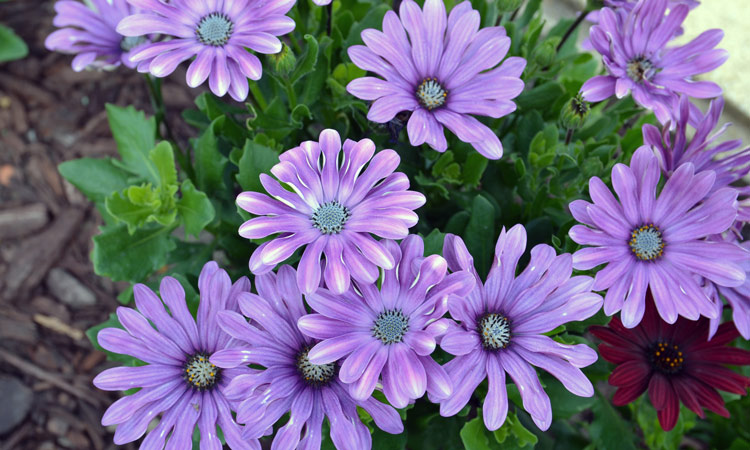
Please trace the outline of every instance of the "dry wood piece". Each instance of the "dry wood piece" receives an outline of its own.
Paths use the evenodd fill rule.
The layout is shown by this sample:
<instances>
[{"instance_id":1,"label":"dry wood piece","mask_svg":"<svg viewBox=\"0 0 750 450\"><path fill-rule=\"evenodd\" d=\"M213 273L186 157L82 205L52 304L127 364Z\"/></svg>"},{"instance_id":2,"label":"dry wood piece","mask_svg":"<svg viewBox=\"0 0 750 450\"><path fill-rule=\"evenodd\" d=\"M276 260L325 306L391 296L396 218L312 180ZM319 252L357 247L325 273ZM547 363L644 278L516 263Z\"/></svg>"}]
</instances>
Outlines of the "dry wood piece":
<instances>
[{"instance_id":1,"label":"dry wood piece","mask_svg":"<svg viewBox=\"0 0 750 450\"><path fill-rule=\"evenodd\" d=\"M18 237L27 235L42 228L48 223L49 219L47 209L45 205L41 203L37 203L15 208L0 210L0 239L5 239Z\"/></svg>"},{"instance_id":2,"label":"dry wood piece","mask_svg":"<svg viewBox=\"0 0 750 450\"><path fill-rule=\"evenodd\" d=\"M81 340L84 336L84 332L78 329L74 328L55 317L52 317L39 314L34 314L34 321L40 325L56 332L67 336L74 340Z\"/></svg>"},{"instance_id":3,"label":"dry wood piece","mask_svg":"<svg viewBox=\"0 0 750 450\"><path fill-rule=\"evenodd\" d=\"M1 291L4 298L11 299L37 285L46 275L50 267L58 260L66 246L78 229L84 215L84 211L71 208L61 212L51 226L33 239L29 239L20 246L16 254L16 258L10 266L5 276L5 285Z\"/></svg>"}]
</instances>

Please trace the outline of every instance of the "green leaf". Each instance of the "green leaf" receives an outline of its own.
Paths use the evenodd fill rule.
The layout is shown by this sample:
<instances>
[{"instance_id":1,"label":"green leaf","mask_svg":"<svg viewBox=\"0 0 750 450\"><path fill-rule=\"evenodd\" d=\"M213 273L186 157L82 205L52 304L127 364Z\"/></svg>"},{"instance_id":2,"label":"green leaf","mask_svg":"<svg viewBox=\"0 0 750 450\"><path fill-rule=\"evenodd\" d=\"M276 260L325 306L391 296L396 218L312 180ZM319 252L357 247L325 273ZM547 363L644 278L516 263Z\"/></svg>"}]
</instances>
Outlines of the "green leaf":
<instances>
[{"instance_id":1,"label":"green leaf","mask_svg":"<svg viewBox=\"0 0 750 450\"><path fill-rule=\"evenodd\" d=\"M424 238L424 255L426 256L435 254L440 255L442 254L443 245L445 236L445 233L441 233L439 229L435 228Z\"/></svg>"},{"instance_id":2,"label":"green leaf","mask_svg":"<svg viewBox=\"0 0 750 450\"><path fill-rule=\"evenodd\" d=\"M623 419L611 405L608 400L598 395L597 400L592 409L594 415L594 419L589 428L593 442L597 444L597 448L605 448L609 450L635 450L634 438L635 432L631 424Z\"/></svg>"},{"instance_id":3,"label":"green leaf","mask_svg":"<svg viewBox=\"0 0 750 450\"><path fill-rule=\"evenodd\" d=\"M0 24L0 63L3 62L21 59L27 56L28 52L28 48L25 42L11 29Z\"/></svg>"},{"instance_id":4,"label":"green leaf","mask_svg":"<svg viewBox=\"0 0 750 450\"><path fill-rule=\"evenodd\" d=\"M213 206L205 193L196 190L192 182L188 179L183 182L181 189L181 197L177 204L177 209L182 219L185 229L185 234L197 236L213 219L215 215L215 211Z\"/></svg>"},{"instance_id":5,"label":"green leaf","mask_svg":"<svg viewBox=\"0 0 750 450\"><path fill-rule=\"evenodd\" d=\"M155 147L156 122L154 116L147 119L144 113L131 106L124 108L107 103L106 109L111 131L117 144L117 148L123 162L115 162L126 170L156 184L159 182L159 175L156 168L150 158L150 151Z\"/></svg>"},{"instance_id":6,"label":"green leaf","mask_svg":"<svg viewBox=\"0 0 750 450\"><path fill-rule=\"evenodd\" d=\"M489 162L489 160L479 153L470 153L468 156L463 168L463 175L462 179L464 184L468 186L474 187L478 186L482 176Z\"/></svg>"},{"instance_id":7,"label":"green leaf","mask_svg":"<svg viewBox=\"0 0 750 450\"><path fill-rule=\"evenodd\" d=\"M134 233L137 228L146 224L154 213L158 210L160 203L157 195L150 184L146 184L141 186L132 186L123 192L115 192L109 197L105 201L106 208L109 213L118 220L123 222L127 225L129 233Z\"/></svg>"},{"instance_id":8,"label":"green leaf","mask_svg":"<svg viewBox=\"0 0 750 450\"><path fill-rule=\"evenodd\" d=\"M516 412L510 412L507 417L506 422L510 427L517 440L516 448L521 448L529 446L534 447L538 441L537 436L527 429L523 425L518 418Z\"/></svg>"},{"instance_id":9,"label":"green leaf","mask_svg":"<svg viewBox=\"0 0 750 450\"><path fill-rule=\"evenodd\" d=\"M168 253L173 250L176 246L170 235L171 227L154 226L138 230L132 235L128 233L127 228L124 224L103 227L100 234L94 237L94 248L92 254L92 259L96 273L101 276L106 276L115 281L141 282L158 269L166 264Z\"/></svg>"},{"instance_id":10,"label":"green leaf","mask_svg":"<svg viewBox=\"0 0 750 450\"><path fill-rule=\"evenodd\" d=\"M159 174L159 186L167 186L177 184L177 172L175 167L174 156L171 144L167 141L163 141L150 151L149 156L151 160L154 164Z\"/></svg>"},{"instance_id":11,"label":"green leaf","mask_svg":"<svg viewBox=\"0 0 750 450\"><path fill-rule=\"evenodd\" d=\"M307 44L305 54L300 59L290 78L291 83L293 84L300 80L303 77L314 70L318 59L318 51L319 47L318 42L315 37L309 34L307 34L303 37Z\"/></svg>"},{"instance_id":12,"label":"green leaf","mask_svg":"<svg viewBox=\"0 0 750 450\"><path fill-rule=\"evenodd\" d=\"M113 164L112 160L108 158L104 159L82 158L61 163L58 167L60 174L90 199L97 203L103 203L106 197L110 196L113 192L125 189L128 185L128 179L130 176L127 172Z\"/></svg>"},{"instance_id":13,"label":"green leaf","mask_svg":"<svg viewBox=\"0 0 750 450\"><path fill-rule=\"evenodd\" d=\"M218 146L217 133L218 129L222 126L226 116L220 116L213 121L195 143L195 163L197 183L200 190L206 192L213 192L222 190L224 187L223 175L225 167L228 161L226 157L220 153Z\"/></svg>"},{"instance_id":14,"label":"green leaf","mask_svg":"<svg viewBox=\"0 0 750 450\"><path fill-rule=\"evenodd\" d=\"M265 192L259 180L259 174L268 172L275 164L279 162L279 156L274 150L251 140L247 140L244 147L243 152L238 164L239 172L236 178L242 189L248 191Z\"/></svg>"},{"instance_id":15,"label":"green leaf","mask_svg":"<svg viewBox=\"0 0 750 450\"><path fill-rule=\"evenodd\" d=\"M475 267L480 275L486 275L490 266L494 252L494 248L495 220L495 210L492 204L482 195L477 195L474 199L472 204L471 215L464 234L467 247L469 251L474 257Z\"/></svg>"},{"instance_id":16,"label":"green leaf","mask_svg":"<svg viewBox=\"0 0 750 450\"><path fill-rule=\"evenodd\" d=\"M465 424L460 432L460 436L466 450L491 450L489 444L489 440L485 432L485 427L480 413L478 416Z\"/></svg>"}]
</instances>

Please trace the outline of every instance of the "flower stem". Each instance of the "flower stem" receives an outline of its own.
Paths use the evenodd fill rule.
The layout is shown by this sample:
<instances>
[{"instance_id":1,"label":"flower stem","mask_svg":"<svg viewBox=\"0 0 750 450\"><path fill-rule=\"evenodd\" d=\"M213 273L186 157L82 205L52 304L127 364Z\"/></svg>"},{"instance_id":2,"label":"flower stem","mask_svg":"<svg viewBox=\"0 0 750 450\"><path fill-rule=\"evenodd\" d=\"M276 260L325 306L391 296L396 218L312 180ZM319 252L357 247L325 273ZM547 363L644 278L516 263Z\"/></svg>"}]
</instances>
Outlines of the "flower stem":
<instances>
[{"instance_id":1,"label":"flower stem","mask_svg":"<svg viewBox=\"0 0 750 450\"><path fill-rule=\"evenodd\" d=\"M556 50L558 53L566 41L580 24L583 22L590 11L588 10L583 10L579 15L566 31L560 42L557 46Z\"/></svg>"},{"instance_id":2,"label":"flower stem","mask_svg":"<svg viewBox=\"0 0 750 450\"><path fill-rule=\"evenodd\" d=\"M298 103L297 102L297 97L292 84L287 78L285 81L285 88L288 98L290 106L290 110L294 110Z\"/></svg>"},{"instance_id":3,"label":"flower stem","mask_svg":"<svg viewBox=\"0 0 750 450\"><path fill-rule=\"evenodd\" d=\"M249 88L251 92L254 99L261 111L265 111L267 107L267 103L259 87L255 81L249 80Z\"/></svg>"},{"instance_id":4,"label":"flower stem","mask_svg":"<svg viewBox=\"0 0 750 450\"><path fill-rule=\"evenodd\" d=\"M149 90L152 107L155 115L157 133L160 139L168 140L176 151L175 155L179 165L185 172L190 180L194 179L194 171L190 159L190 155L185 153L178 143L166 118L166 108L163 99L161 86L162 82L161 78L154 77L147 73L145 76ZM166 131L166 137L161 135L161 124L163 124Z\"/></svg>"},{"instance_id":5,"label":"flower stem","mask_svg":"<svg viewBox=\"0 0 750 450\"><path fill-rule=\"evenodd\" d=\"M331 36L332 30L333 7L333 2L332 2L327 5L326 9L327 13L327 26L326 30L328 36Z\"/></svg>"}]
</instances>

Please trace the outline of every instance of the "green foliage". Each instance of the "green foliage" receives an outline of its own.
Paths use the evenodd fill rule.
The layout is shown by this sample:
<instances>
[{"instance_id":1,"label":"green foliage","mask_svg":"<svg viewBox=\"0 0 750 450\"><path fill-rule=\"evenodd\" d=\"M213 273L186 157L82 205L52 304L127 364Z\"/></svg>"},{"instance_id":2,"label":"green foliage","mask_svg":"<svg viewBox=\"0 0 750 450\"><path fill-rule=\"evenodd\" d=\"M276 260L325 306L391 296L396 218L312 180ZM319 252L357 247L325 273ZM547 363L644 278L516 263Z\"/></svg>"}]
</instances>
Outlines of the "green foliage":
<instances>
[{"instance_id":1,"label":"green foliage","mask_svg":"<svg viewBox=\"0 0 750 450\"><path fill-rule=\"evenodd\" d=\"M11 29L0 24L0 63L10 61L21 59L27 56L28 52L28 48L25 42Z\"/></svg>"}]
</instances>

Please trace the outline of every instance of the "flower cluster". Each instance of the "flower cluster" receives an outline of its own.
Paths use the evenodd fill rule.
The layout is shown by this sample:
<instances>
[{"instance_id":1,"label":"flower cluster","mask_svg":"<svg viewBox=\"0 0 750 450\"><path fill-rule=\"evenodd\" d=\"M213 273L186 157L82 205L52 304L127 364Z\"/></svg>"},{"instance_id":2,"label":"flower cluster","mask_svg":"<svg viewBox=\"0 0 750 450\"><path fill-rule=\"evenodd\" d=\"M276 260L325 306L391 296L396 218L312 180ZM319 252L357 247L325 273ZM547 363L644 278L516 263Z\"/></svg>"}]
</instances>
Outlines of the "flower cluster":
<instances>
[{"instance_id":1,"label":"flower cluster","mask_svg":"<svg viewBox=\"0 0 750 450\"><path fill-rule=\"evenodd\" d=\"M416 213L428 197L410 188L409 174L453 163L453 151L416 169L411 156L377 146L365 129L358 140L343 139L338 131L297 119L312 111L294 98L297 38L278 38L292 32L308 7L291 0L90 0L59 0L54 32L47 38L46 47L75 54L73 69L122 65L165 78L187 60L187 84L193 88L207 82L212 93L244 102L252 87L259 110L258 130L236 126L230 143L241 147L246 135L259 137L285 109L277 97L267 105L261 93L262 60L255 55L283 53L288 74L277 70L271 80L286 90L295 130L282 147L279 129L264 135L275 164L258 178L266 193L225 189L221 215L209 226L213 212L198 230L226 229L232 201L251 216L237 230L253 249L247 264L255 282L243 277L235 282L214 262L206 263L198 278L200 300L194 317L180 281L164 276L157 294L141 283L132 288L137 309L118 307L119 328L102 329L97 340L104 349L131 357L134 365L103 370L93 381L100 390L139 390L116 401L104 414L102 425L116 425L115 443L122 444L144 437L142 448L190 448L197 426L201 448L261 449L260 440L274 434L271 449L321 449L327 429L337 449L370 449L373 427L395 435L405 431L400 410L425 397L442 416L451 417L463 410L487 379L481 414L487 430L498 430L509 416L509 383L517 387L522 407L541 431L551 427L553 406L536 368L557 379L574 396L593 397L594 386L582 369L597 362L597 351L585 344L569 344L554 336L570 322L587 321L605 360L617 365L608 381L618 388L612 402L623 406L647 391L665 431L676 426L680 402L703 418L703 408L728 416L717 389L743 395L750 381L723 366L750 364L750 352L725 346L739 335L750 338L750 242L743 240L743 227L750 219L750 187L737 186L750 172L750 150L737 141L717 142L724 128L714 134L725 101L714 98L705 114L690 99L720 96L719 85L691 78L722 65L728 54L716 48L723 32L712 29L681 47L668 47L696 0L606 0L591 31L591 44L601 54L607 73L585 81L560 118L568 133L563 145L554 125L544 128L529 147L550 146L550 174L558 155L584 155L589 147L571 141L594 110L587 103L631 94L637 104L653 112L664 127L642 126L643 146L618 149L624 157L611 168L611 188L600 177L587 175L589 200L573 200L568 207L576 223L567 234L582 247L570 255L541 242L527 250L527 232L523 224L501 229L487 277L460 236L446 233L441 254L409 229L430 230ZM398 10L385 12L381 30L351 26L351 15L339 20L351 29L346 43L360 35L364 44L339 49L343 59L333 75L316 73L316 80L338 88L335 95L358 97L349 129L372 122L389 123L405 115L408 144L446 152L449 146L444 127L466 144L489 160L504 155L497 120L514 112L527 61L517 55L503 26L515 13L487 21L467 0L447 11L443 0L403 0ZM345 38L330 31L334 6L315 13L327 18L330 38L307 49L306 65L331 66L332 46ZM202 174L186 176L179 198L189 210L191 192L210 206L215 199L190 189L195 178L210 189ZM470 189L487 189L477 179L473 186L450 194L461 205ZM217 163L217 186L235 174ZM489 267L493 235L481 237ZM216 149L236 164L237 148ZM733 310L733 320L722 323L725 301ZM515 154L516 172L526 172L522 154ZM445 216L449 230L465 218ZM601 309L612 318L607 327L596 313ZM549 70L537 59L531 72ZM188 152L179 165L193 163ZM277 157L273 148L290 148Z\"/></svg>"}]
</instances>

